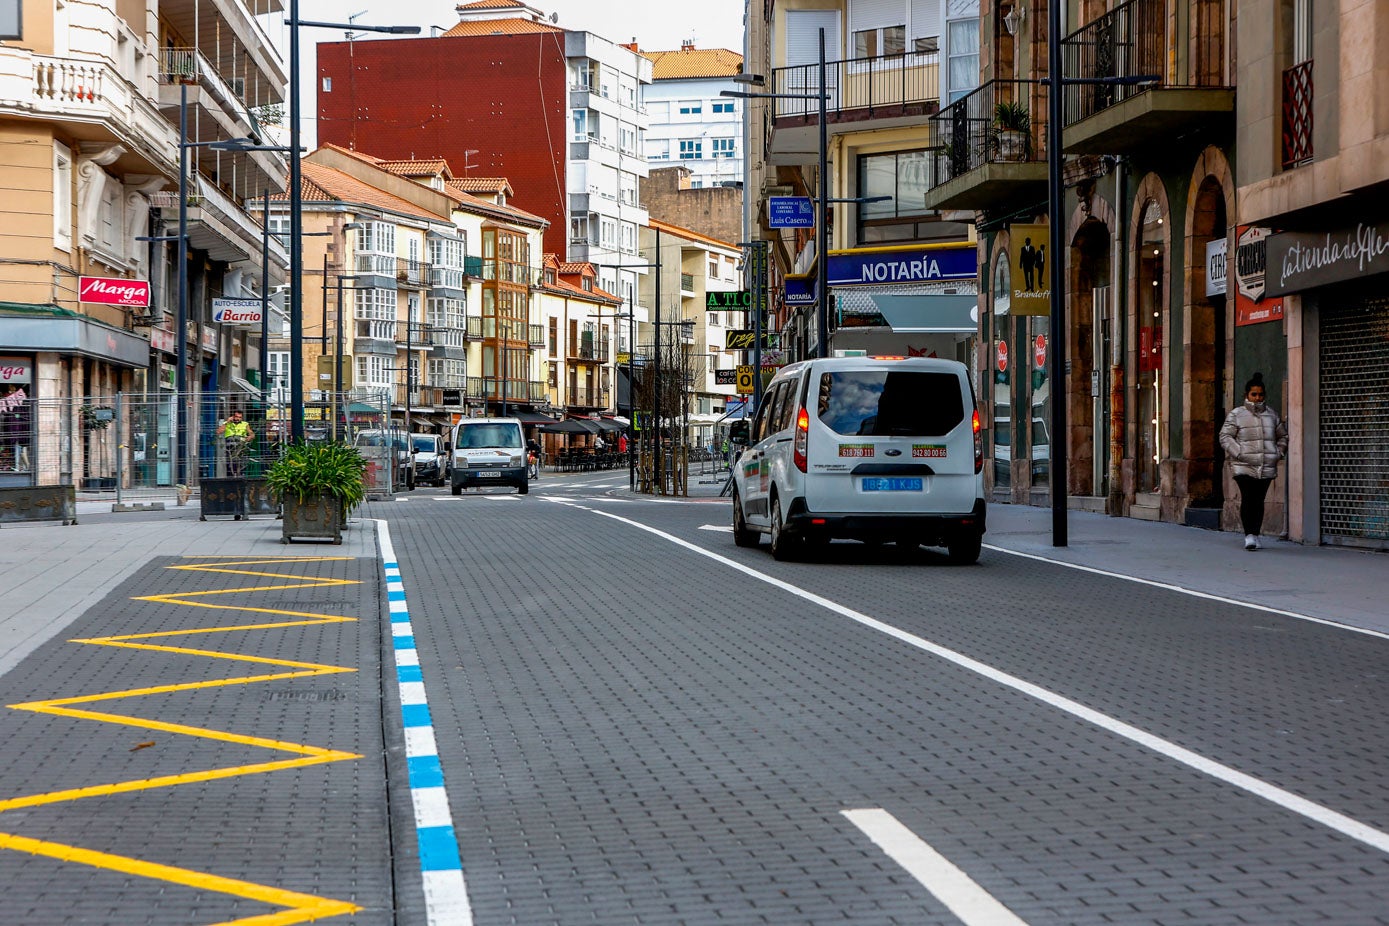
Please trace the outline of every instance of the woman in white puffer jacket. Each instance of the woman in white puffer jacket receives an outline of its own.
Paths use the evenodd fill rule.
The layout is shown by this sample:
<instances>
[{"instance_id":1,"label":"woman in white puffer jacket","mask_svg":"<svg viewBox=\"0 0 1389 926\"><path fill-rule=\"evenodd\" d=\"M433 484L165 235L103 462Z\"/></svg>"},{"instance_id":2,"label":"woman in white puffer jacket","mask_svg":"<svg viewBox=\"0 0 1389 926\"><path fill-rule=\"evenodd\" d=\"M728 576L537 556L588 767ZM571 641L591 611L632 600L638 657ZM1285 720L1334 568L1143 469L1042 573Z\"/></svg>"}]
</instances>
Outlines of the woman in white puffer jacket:
<instances>
[{"instance_id":1,"label":"woman in white puffer jacket","mask_svg":"<svg viewBox=\"0 0 1389 926\"><path fill-rule=\"evenodd\" d=\"M1259 550L1259 535L1264 515L1264 504L1269 485L1277 474L1277 463L1286 457L1288 442L1288 430L1276 412L1265 403L1266 392L1262 374L1256 372L1245 386L1245 401L1229 413L1220 432L1220 444L1232 466L1235 481L1241 489L1241 518L1245 534L1245 550Z\"/></svg>"}]
</instances>

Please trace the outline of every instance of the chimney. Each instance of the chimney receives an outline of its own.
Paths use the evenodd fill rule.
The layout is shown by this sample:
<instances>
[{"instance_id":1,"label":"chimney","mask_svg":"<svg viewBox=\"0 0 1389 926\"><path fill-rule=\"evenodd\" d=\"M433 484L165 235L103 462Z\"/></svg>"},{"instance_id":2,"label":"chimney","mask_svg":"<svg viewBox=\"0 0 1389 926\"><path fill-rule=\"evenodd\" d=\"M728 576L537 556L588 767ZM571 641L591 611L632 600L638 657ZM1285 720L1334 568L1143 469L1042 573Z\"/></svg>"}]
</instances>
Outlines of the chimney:
<instances>
[{"instance_id":1,"label":"chimney","mask_svg":"<svg viewBox=\"0 0 1389 926\"><path fill-rule=\"evenodd\" d=\"M695 43L693 39L689 39L685 40L682 40L681 51L691 51L695 50Z\"/></svg>"}]
</instances>

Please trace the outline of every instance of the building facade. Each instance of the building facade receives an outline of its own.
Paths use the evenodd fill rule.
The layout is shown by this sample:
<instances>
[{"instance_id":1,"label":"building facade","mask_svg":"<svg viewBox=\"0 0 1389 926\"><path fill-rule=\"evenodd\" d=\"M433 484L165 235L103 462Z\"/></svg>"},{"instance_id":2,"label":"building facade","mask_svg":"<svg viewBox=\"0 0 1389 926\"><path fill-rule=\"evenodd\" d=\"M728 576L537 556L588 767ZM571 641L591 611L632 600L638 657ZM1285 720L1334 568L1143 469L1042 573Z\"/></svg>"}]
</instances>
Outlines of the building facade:
<instances>
[{"instance_id":1,"label":"building facade","mask_svg":"<svg viewBox=\"0 0 1389 926\"><path fill-rule=\"evenodd\" d=\"M246 204L284 186L284 159L270 151L214 151L212 143L237 138L259 141L260 126L251 112L283 101L286 82L281 60L252 2L225 2L206 7L190 0L127 4L14 4L17 27L0 39L0 181L9 193L0 201L0 277L5 280L0 308L0 397L6 418L0 484L108 482L114 453L133 454L133 445L96 449L106 429L84 427L70 450L59 446L60 435L72 435L71 420L44 420L46 404L134 393L157 401L183 382L188 392L259 391L260 331L215 321L213 299L234 298L263 303L267 294L262 267L273 284L283 282L286 253L249 214ZM151 456L158 454L160 483L172 484L168 443L170 406L149 427ZM187 273L180 287L177 254L181 201L188 242ZM175 331L181 293L188 326ZM188 359L182 377L175 367L180 352ZM180 155L189 166L180 184Z\"/></svg>"},{"instance_id":2,"label":"building facade","mask_svg":"<svg viewBox=\"0 0 1389 926\"><path fill-rule=\"evenodd\" d=\"M965 216L927 207L935 166L930 121L953 91L973 84L969 66L978 56L951 56L946 6L935 0L849 0L833 3L775 0L746 6L746 90L774 96L748 99L748 219L751 235L770 242L770 326L780 333L782 347L791 359L844 350L904 355L917 353L973 359L974 324L963 307L977 292L975 253ZM826 254L817 255L817 224L826 224ZM823 94L826 117L822 143L819 111ZM962 39L953 47L962 53L968 43Z\"/></svg>"},{"instance_id":3,"label":"building facade","mask_svg":"<svg viewBox=\"0 0 1389 926\"><path fill-rule=\"evenodd\" d=\"M603 289L629 297L635 290L635 273L615 268L633 260L647 215L639 191L648 170L643 150L648 120L640 102L651 79L651 62L631 49L587 32L566 30L520 0L484 0L459 6L460 22L439 37L375 42L324 43L318 47L320 82L318 109L319 140L388 157L440 157L484 176L504 176L522 192L525 208L549 221L543 252L597 265ZM431 86L428 95L417 92L422 83Z\"/></svg>"},{"instance_id":4,"label":"building facade","mask_svg":"<svg viewBox=\"0 0 1389 926\"><path fill-rule=\"evenodd\" d=\"M731 79L742 71L742 54L725 49L696 49L693 42L685 42L678 51L643 51L642 55L652 61L652 80L644 95L649 122L646 145L647 159L654 168L676 163L689 169L689 189L741 186L744 178L743 99L719 96L722 90L736 90L741 86Z\"/></svg>"}]
</instances>

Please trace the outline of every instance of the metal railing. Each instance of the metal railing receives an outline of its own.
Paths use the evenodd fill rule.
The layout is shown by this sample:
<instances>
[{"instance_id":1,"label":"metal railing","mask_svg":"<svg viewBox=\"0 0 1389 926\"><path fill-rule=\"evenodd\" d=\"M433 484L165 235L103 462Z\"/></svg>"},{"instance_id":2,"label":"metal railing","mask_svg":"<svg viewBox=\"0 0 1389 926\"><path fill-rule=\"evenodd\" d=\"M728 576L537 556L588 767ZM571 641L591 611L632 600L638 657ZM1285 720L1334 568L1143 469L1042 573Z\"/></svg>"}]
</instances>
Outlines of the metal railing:
<instances>
[{"instance_id":1,"label":"metal railing","mask_svg":"<svg viewBox=\"0 0 1389 926\"><path fill-rule=\"evenodd\" d=\"M1309 59L1285 70L1283 74L1282 103L1282 165L1285 170L1310 162L1313 156L1313 61Z\"/></svg>"},{"instance_id":2,"label":"metal railing","mask_svg":"<svg viewBox=\"0 0 1389 926\"><path fill-rule=\"evenodd\" d=\"M547 342L547 336L544 326L535 324L529 325L529 344L533 347L543 347Z\"/></svg>"},{"instance_id":3,"label":"metal railing","mask_svg":"<svg viewBox=\"0 0 1389 926\"><path fill-rule=\"evenodd\" d=\"M990 81L930 117L931 137L936 140L934 177L936 186L991 162L1024 162L1045 160L1043 122L1033 121L1032 116L1047 112L1047 84L1030 81ZM1003 128L1006 123L1000 121L1000 105L1020 107L1027 116L1027 130Z\"/></svg>"},{"instance_id":4,"label":"metal railing","mask_svg":"<svg viewBox=\"0 0 1389 926\"><path fill-rule=\"evenodd\" d=\"M180 494L180 484L190 493L207 479L231 477L261 478L278 458L289 436L289 401L283 390L271 390L264 402L255 394L214 392L177 393L167 391L6 402L6 434L0 445L0 486L72 485L83 497L121 501L131 498L171 497ZM309 441L328 440L335 434L350 443L357 429L382 427L390 418L391 407L383 396L316 394L316 400L305 403L305 436ZM246 441L217 433L233 411L241 411L252 435ZM184 425L181 449L178 430L181 411Z\"/></svg>"},{"instance_id":5,"label":"metal railing","mask_svg":"<svg viewBox=\"0 0 1389 926\"><path fill-rule=\"evenodd\" d=\"M939 62L937 53L906 52L897 54L826 62L827 111L831 114L851 110L867 110L870 115L881 109L895 110L903 107L922 106L939 100ZM814 94L819 90L819 67L817 63L773 69L773 93ZM818 116L818 99L776 99L775 117Z\"/></svg>"},{"instance_id":6,"label":"metal railing","mask_svg":"<svg viewBox=\"0 0 1389 926\"><path fill-rule=\"evenodd\" d=\"M1133 77L1139 75L1160 75L1165 73L1166 24L1163 0L1129 0L1062 39L1065 74L1087 79ZM1085 84L1066 87L1066 123L1072 125L1147 89L1139 86L1116 84Z\"/></svg>"}]
</instances>

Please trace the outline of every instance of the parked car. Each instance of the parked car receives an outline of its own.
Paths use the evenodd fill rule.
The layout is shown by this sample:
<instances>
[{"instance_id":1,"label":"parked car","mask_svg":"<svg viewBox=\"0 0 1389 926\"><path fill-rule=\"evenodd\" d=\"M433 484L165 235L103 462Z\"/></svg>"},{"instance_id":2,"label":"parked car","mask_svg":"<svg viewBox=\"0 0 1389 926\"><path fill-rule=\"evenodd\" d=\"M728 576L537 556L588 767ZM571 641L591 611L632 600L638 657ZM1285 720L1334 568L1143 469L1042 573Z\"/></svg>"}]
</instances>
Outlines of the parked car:
<instances>
[{"instance_id":1,"label":"parked car","mask_svg":"<svg viewBox=\"0 0 1389 926\"><path fill-rule=\"evenodd\" d=\"M826 358L784 366L768 386L756 419L731 425L731 438L744 447L734 466L733 533L738 546L755 546L764 532L770 536L772 554L778 559L793 558L805 545L838 538L947 546L952 562L973 563L980 553L987 514L983 490L981 424L966 366L958 362L932 358Z\"/></svg>"},{"instance_id":2,"label":"parked car","mask_svg":"<svg viewBox=\"0 0 1389 926\"><path fill-rule=\"evenodd\" d=\"M521 422L514 418L474 418L461 420L453 429L451 488L453 495L460 495L463 488L487 485L513 485L519 494L528 494L529 488L526 460L527 453Z\"/></svg>"},{"instance_id":3,"label":"parked car","mask_svg":"<svg viewBox=\"0 0 1389 926\"><path fill-rule=\"evenodd\" d=\"M413 451L415 482L430 484L440 487L444 486L448 480L451 470L442 435L434 434L414 433L410 435Z\"/></svg>"}]
</instances>

